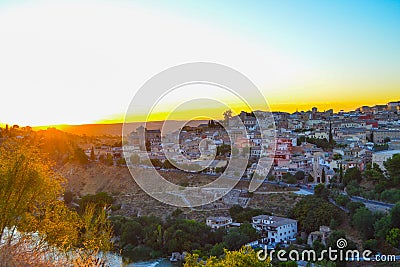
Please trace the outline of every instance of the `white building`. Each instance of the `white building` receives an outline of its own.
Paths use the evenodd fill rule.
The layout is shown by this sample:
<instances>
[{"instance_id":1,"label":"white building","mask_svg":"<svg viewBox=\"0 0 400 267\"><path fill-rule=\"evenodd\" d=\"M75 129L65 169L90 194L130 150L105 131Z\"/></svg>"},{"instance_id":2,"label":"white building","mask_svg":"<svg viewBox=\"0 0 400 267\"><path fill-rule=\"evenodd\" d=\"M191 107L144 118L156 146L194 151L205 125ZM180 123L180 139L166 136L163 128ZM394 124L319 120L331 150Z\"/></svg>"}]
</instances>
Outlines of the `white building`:
<instances>
[{"instance_id":1,"label":"white building","mask_svg":"<svg viewBox=\"0 0 400 267\"><path fill-rule=\"evenodd\" d=\"M213 229L217 229L222 227L226 228L230 226L232 223L232 218L230 217L218 216L220 217L208 217L206 220L206 225L212 228Z\"/></svg>"},{"instance_id":2,"label":"white building","mask_svg":"<svg viewBox=\"0 0 400 267\"><path fill-rule=\"evenodd\" d=\"M252 218L252 226L258 231L263 231L265 234L265 241L269 243L272 242L278 243L283 242L287 242L295 238L297 234L297 221L292 219L281 217L265 215L260 215Z\"/></svg>"},{"instance_id":3,"label":"white building","mask_svg":"<svg viewBox=\"0 0 400 267\"><path fill-rule=\"evenodd\" d=\"M383 163L384 162L389 159L390 159L396 154L400 154L400 150L388 150L386 151L382 151L373 153L372 156L372 163L375 163L379 165L379 166L382 170L386 170Z\"/></svg>"}]
</instances>

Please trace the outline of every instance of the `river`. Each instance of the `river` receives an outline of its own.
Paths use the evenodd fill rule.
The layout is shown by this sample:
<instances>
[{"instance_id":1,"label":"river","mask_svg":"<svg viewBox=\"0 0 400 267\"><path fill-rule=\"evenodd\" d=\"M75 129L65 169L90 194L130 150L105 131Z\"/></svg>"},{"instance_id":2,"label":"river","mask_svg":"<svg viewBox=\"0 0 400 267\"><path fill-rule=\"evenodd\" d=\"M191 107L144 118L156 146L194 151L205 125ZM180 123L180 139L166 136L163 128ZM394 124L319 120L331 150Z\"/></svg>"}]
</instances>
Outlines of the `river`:
<instances>
[{"instance_id":1,"label":"river","mask_svg":"<svg viewBox=\"0 0 400 267\"><path fill-rule=\"evenodd\" d=\"M132 263L126 266L129 267L172 267L173 265L166 259L156 259L158 260L153 260L144 262L140 262Z\"/></svg>"},{"instance_id":2,"label":"river","mask_svg":"<svg viewBox=\"0 0 400 267\"><path fill-rule=\"evenodd\" d=\"M110 253L105 257L107 258L106 262L108 266L113 267L173 267L174 265L170 263L167 259L158 259L140 262L136 262L125 265L123 263L122 257L119 255L114 253Z\"/></svg>"}]
</instances>

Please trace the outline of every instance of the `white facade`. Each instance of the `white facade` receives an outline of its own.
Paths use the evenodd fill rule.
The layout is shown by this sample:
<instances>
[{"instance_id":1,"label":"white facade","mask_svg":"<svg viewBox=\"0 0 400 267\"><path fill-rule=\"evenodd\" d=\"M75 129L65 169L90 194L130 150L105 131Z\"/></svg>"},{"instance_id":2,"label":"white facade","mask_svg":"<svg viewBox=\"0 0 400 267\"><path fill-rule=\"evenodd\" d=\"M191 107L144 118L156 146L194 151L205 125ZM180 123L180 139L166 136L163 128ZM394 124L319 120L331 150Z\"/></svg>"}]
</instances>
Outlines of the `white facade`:
<instances>
[{"instance_id":1,"label":"white facade","mask_svg":"<svg viewBox=\"0 0 400 267\"><path fill-rule=\"evenodd\" d=\"M225 228L230 226L232 223L232 218L230 217L225 217L222 216L218 217L208 217L206 220L206 225L212 228L213 229L217 229L223 227Z\"/></svg>"},{"instance_id":2,"label":"white facade","mask_svg":"<svg viewBox=\"0 0 400 267\"><path fill-rule=\"evenodd\" d=\"M385 151L382 151L374 153L373 152L372 159L372 163L374 163L378 164L381 169L382 170L386 170L383 163L384 162L389 159L390 159L396 154L400 154L400 150L389 150Z\"/></svg>"},{"instance_id":3,"label":"white facade","mask_svg":"<svg viewBox=\"0 0 400 267\"><path fill-rule=\"evenodd\" d=\"M260 215L252 218L252 225L257 231L261 231L265 232L265 236L267 243L278 243L287 242L295 238L297 234L297 221L295 220L281 217L265 215Z\"/></svg>"}]
</instances>

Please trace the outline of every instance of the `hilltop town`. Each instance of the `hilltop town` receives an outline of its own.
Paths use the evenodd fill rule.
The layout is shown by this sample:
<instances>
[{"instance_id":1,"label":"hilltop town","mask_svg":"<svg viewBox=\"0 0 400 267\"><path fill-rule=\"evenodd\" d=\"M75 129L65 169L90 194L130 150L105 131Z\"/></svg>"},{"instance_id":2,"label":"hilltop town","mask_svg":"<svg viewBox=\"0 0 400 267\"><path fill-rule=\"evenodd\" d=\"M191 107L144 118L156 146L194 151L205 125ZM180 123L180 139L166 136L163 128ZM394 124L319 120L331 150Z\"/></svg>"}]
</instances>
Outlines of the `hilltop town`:
<instances>
[{"instance_id":1,"label":"hilltop town","mask_svg":"<svg viewBox=\"0 0 400 267\"><path fill-rule=\"evenodd\" d=\"M106 204L108 216L115 230L117 248L122 249L124 257L134 261L169 255L173 261L181 259L184 251L198 250L205 256L223 254L223 248L234 250L246 244L256 248L267 246L271 248L301 249L323 247L335 243L338 238L346 238L350 243L349 247L368 248L376 252L397 253L400 245L397 241L396 232L399 227L400 205L400 177L398 173L400 162L400 101L370 107L364 106L349 112L319 111L316 107L309 111L285 112L241 112L235 116L229 111L224 113L224 120L192 123L177 130L164 132L160 129L147 129L141 125L124 137L108 135L94 136L69 134L52 128L35 132L31 127L7 126L0 129L1 143L26 143L36 147L56 163L55 170L65 178L63 199L70 208L79 210L87 202ZM167 205L150 197L134 182L127 168L133 167L138 172L154 168L166 179L183 187L204 185L212 182L225 172L227 166L233 158L246 155L248 164L234 189L217 201L197 207L178 208ZM255 192L249 192L249 184L254 177L263 182ZM184 243L176 243L177 232L183 235ZM260 165L263 158L271 158L270 164ZM160 233L164 235L163 241L154 241ZM210 159L212 164L203 164ZM201 236L199 240L192 236Z\"/></svg>"},{"instance_id":2,"label":"hilltop town","mask_svg":"<svg viewBox=\"0 0 400 267\"><path fill-rule=\"evenodd\" d=\"M179 133L179 146L172 142L168 142L169 132L162 143L161 130L148 130L141 126L127 137L127 143L123 149L129 155L134 155L140 158L143 153L149 153L151 160L161 168L166 160L165 151L174 151L182 153L172 160L182 164L191 162L201 164L200 158L205 159L215 157L214 163L202 172L212 175L223 172L231 153L231 145L241 150L249 149L250 163L256 163L258 158L273 156L273 164L271 171L257 170L259 176L268 176L268 180L286 181L293 185L299 181L329 184L343 179L343 173L350 168L356 167L361 171L365 170L368 164L377 164L381 169L386 170L382 163L400 150L400 102L390 102L385 105L377 105L372 107L364 106L353 111L333 113L333 110L321 111L314 107L311 111L295 112L291 114L284 112L272 112L276 137L276 143L272 144L262 139L270 136L261 134L259 123L270 124L270 120L258 120L254 114L242 111L238 116L243 123L243 127L238 127L228 133L220 123L212 121L196 126L185 126ZM249 164L244 177L250 178L256 170L256 164ZM174 167L167 162L165 169ZM142 141L139 136L146 137Z\"/></svg>"}]
</instances>

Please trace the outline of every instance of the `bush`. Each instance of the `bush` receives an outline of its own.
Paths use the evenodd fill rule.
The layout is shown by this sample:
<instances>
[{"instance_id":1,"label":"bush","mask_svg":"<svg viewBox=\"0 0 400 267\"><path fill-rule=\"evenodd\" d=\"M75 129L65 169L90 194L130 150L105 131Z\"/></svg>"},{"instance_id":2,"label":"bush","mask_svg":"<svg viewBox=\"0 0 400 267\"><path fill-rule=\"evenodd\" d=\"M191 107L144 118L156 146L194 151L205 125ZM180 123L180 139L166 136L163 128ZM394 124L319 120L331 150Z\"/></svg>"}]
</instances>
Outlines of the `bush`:
<instances>
[{"instance_id":1,"label":"bush","mask_svg":"<svg viewBox=\"0 0 400 267\"><path fill-rule=\"evenodd\" d=\"M370 250L374 252L376 252L378 248L378 241L375 239L368 239L370 240L366 240L363 244L363 249L366 250Z\"/></svg>"},{"instance_id":2,"label":"bush","mask_svg":"<svg viewBox=\"0 0 400 267\"><path fill-rule=\"evenodd\" d=\"M381 195L381 200L386 201L391 203L395 203L399 201L400 201L400 189L396 189L392 188L394 189L389 189L382 192Z\"/></svg>"}]
</instances>

